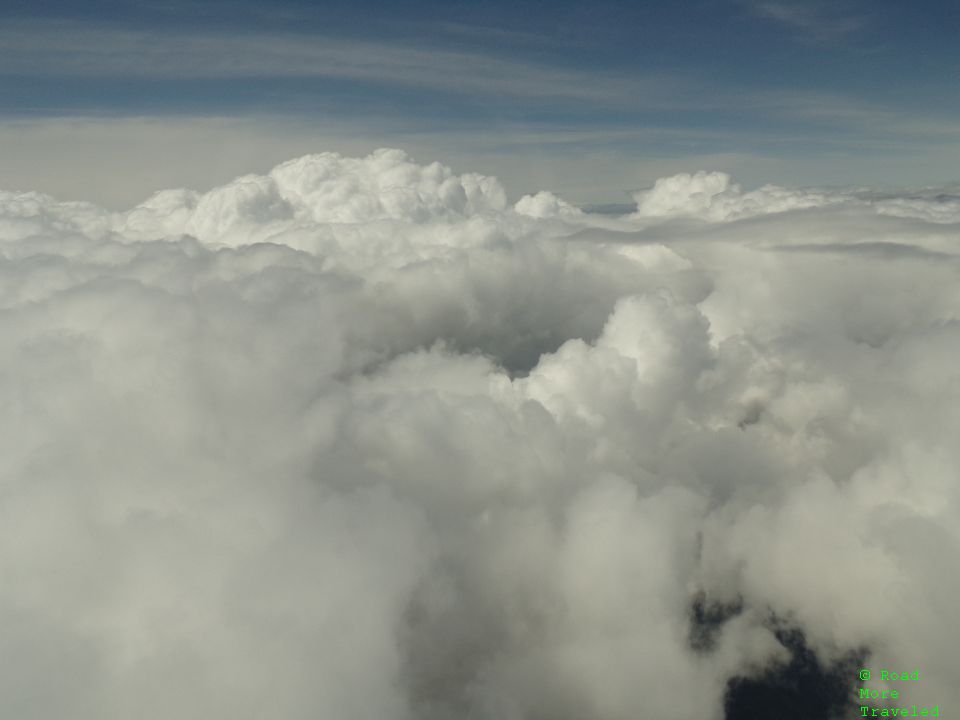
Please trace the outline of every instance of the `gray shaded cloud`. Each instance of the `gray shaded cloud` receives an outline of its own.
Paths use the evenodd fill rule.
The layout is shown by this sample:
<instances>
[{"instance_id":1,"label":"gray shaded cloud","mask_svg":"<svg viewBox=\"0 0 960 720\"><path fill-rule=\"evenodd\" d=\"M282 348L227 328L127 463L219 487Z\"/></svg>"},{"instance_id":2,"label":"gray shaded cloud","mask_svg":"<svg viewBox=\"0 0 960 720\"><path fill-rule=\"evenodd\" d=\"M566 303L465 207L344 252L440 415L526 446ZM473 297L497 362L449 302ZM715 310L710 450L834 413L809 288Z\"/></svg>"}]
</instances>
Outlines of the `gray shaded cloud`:
<instances>
[{"instance_id":1,"label":"gray shaded cloud","mask_svg":"<svg viewBox=\"0 0 960 720\"><path fill-rule=\"evenodd\" d=\"M792 649L770 617L787 618L824 667L864 648L870 667L921 668L924 683L905 692L908 702L956 704L953 567L960 567L958 466L960 313L956 264L916 259L956 244L950 197L742 188L726 176L688 174L663 180L639 197L639 211L619 218L580 212L551 192L535 193L511 205L499 181L382 150L361 158L315 153L202 192L168 189L123 212L22 191L0 194L0 444L4 522L0 524L0 640L5 648L0 706L19 717L128 718L535 718L722 717L729 683L789 666ZM691 643L691 615L698 606L737 609L719 614L708 643Z\"/></svg>"}]
</instances>

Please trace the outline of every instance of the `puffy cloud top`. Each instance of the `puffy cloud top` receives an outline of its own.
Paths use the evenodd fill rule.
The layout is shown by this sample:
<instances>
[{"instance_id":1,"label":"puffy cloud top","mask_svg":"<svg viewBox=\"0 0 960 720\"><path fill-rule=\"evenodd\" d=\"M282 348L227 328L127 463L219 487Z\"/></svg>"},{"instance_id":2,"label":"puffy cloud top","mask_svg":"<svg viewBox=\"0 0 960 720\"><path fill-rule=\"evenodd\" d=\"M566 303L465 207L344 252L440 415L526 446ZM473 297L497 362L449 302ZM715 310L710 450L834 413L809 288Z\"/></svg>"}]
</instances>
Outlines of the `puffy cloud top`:
<instances>
[{"instance_id":1,"label":"puffy cloud top","mask_svg":"<svg viewBox=\"0 0 960 720\"><path fill-rule=\"evenodd\" d=\"M257 241L297 223L354 224L396 220L418 223L455 220L479 214L502 211L506 206L506 194L497 179L474 174L454 175L450 169L438 163L422 166L416 164L401 150L381 149L364 158L346 158L334 153L309 155L277 165L267 176L246 175L201 196L186 190L163 191L119 218L117 230L145 238L187 233L209 242Z\"/></svg>"},{"instance_id":2,"label":"puffy cloud top","mask_svg":"<svg viewBox=\"0 0 960 720\"><path fill-rule=\"evenodd\" d=\"M692 217L712 221L722 221L751 216L826 205L840 200L818 193L791 190L773 185L767 185L747 193L726 173L701 171L694 174L683 173L657 180L653 188L634 195L637 205L636 218Z\"/></svg>"},{"instance_id":3,"label":"puffy cloud top","mask_svg":"<svg viewBox=\"0 0 960 720\"><path fill-rule=\"evenodd\" d=\"M331 153L306 156L277 166L269 173L276 183L281 196L299 208L303 208L314 221L321 222L341 222L352 223L386 219L397 219L421 222L438 217L459 217L506 208L506 194L496 179L474 174L454 175L449 168L435 162L427 166L416 165L402 150L381 149L362 159L347 158Z\"/></svg>"},{"instance_id":4,"label":"puffy cloud top","mask_svg":"<svg viewBox=\"0 0 960 720\"><path fill-rule=\"evenodd\" d=\"M544 218L562 216L575 216L583 213L580 210L549 191L541 191L533 195L525 195L514 206L515 211L520 214L535 218Z\"/></svg>"},{"instance_id":5,"label":"puffy cloud top","mask_svg":"<svg viewBox=\"0 0 960 720\"><path fill-rule=\"evenodd\" d=\"M957 706L955 610L959 567L960 304L954 196L933 192L895 196L741 188L721 172L674 176L639 196L637 214L617 219L582 212L547 191L510 205L496 179L415 164L400 151L381 150L363 159L314 154L203 193L170 189L121 214L32 193L0 193L0 458L4 520L0 525L0 711L20 718L129 718L538 718L616 720L635 716L721 719L739 678L771 683L796 651L784 629L798 630L822 667L852 688L851 658L873 668L921 669L922 683L902 689L907 703Z\"/></svg>"}]
</instances>

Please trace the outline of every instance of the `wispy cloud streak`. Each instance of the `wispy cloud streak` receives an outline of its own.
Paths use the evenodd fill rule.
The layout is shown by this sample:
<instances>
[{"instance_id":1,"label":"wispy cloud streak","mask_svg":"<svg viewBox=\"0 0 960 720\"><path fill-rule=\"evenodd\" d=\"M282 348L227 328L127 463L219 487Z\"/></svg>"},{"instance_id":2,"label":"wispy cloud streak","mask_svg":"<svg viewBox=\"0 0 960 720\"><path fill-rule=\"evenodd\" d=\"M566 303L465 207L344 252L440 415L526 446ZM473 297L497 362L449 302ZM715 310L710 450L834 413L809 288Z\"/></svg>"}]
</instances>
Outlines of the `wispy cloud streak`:
<instances>
[{"instance_id":1,"label":"wispy cloud streak","mask_svg":"<svg viewBox=\"0 0 960 720\"><path fill-rule=\"evenodd\" d=\"M753 11L760 16L787 26L800 33L805 39L825 42L839 40L863 29L868 24L865 15L855 13L850 7L842 3L834 3L827 5L808 2L799 3L786 0L755 0L749 4Z\"/></svg>"}]
</instances>

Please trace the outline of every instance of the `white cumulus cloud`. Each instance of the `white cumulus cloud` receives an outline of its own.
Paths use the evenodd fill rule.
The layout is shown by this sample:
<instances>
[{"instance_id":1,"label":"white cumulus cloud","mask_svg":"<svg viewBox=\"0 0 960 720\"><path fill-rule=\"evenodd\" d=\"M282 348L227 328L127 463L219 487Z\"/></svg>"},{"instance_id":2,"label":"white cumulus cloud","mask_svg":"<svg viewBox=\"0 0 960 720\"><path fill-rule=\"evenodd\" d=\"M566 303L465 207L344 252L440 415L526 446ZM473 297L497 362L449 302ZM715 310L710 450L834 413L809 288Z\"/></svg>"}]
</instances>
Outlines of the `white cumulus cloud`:
<instances>
[{"instance_id":1,"label":"white cumulus cloud","mask_svg":"<svg viewBox=\"0 0 960 720\"><path fill-rule=\"evenodd\" d=\"M837 202L837 198L818 193L791 190L773 185L766 185L754 191L746 192L727 173L699 171L693 174L683 173L658 180L653 188L636 194L637 210L635 216L639 218L692 217L708 220L719 221L790 210L821 206Z\"/></svg>"},{"instance_id":2,"label":"white cumulus cloud","mask_svg":"<svg viewBox=\"0 0 960 720\"><path fill-rule=\"evenodd\" d=\"M869 668L921 669L923 681L903 693L910 703L957 706L955 598L960 586L959 375L960 331L956 199L947 192L888 196L766 187L747 192L721 172L674 175L637 196L638 212L621 218L591 215L545 190L510 205L499 181L381 150L363 158L311 154L203 193L169 189L124 212L32 193L0 193L0 471L3 493L0 533L0 709L17 718L417 718L722 718L732 683L785 668L792 654L781 628L797 629L823 666L855 657Z\"/></svg>"}]
</instances>

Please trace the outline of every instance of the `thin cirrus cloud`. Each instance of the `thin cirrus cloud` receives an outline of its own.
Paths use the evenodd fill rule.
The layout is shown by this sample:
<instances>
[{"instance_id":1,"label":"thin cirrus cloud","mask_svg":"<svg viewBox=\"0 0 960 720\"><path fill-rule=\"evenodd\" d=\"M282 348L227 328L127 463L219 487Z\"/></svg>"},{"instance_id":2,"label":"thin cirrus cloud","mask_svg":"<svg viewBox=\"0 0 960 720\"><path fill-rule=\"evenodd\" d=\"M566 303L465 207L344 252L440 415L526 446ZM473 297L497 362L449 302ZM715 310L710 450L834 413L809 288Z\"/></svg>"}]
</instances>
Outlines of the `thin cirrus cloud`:
<instances>
[{"instance_id":1,"label":"thin cirrus cloud","mask_svg":"<svg viewBox=\"0 0 960 720\"><path fill-rule=\"evenodd\" d=\"M54 76L95 78L109 80L128 78L182 81L220 79L334 79L425 88L460 94L477 93L617 104L643 95L653 107L684 105L680 78L650 77L623 77L534 64L490 54L413 47L399 43L318 36L242 33L237 35L145 32L68 25L39 27L7 28L0 32L0 57L7 75L30 77Z\"/></svg>"},{"instance_id":2,"label":"thin cirrus cloud","mask_svg":"<svg viewBox=\"0 0 960 720\"><path fill-rule=\"evenodd\" d=\"M310 34L240 32L228 35L193 32L120 30L75 23L10 24L0 31L0 57L7 77L28 79L75 78L106 83L121 81L168 81L183 85L192 81L243 80L338 81L348 83L321 95L346 91L353 102L375 100L376 91L349 91L350 85L365 84L414 92L435 92L452 96L499 99L524 107L544 107L568 112L596 125L599 112L645 114L673 114L670 119L683 125L706 125L709 117L715 129L734 129L735 124L716 113L753 126L780 116L813 116L845 125L854 117L862 129L868 117L884 114L882 102L869 102L847 93L746 87L731 83L719 85L684 69L644 71L531 61L495 51L486 52L417 47L408 42L341 38ZM280 106L297 99L296 89L287 96L270 96ZM214 92L207 100L208 113L225 96ZM124 112L122 102L102 108Z\"/></svg>"},{"instance_id":3,"label":"thin cirrus cloud","mask_svg":"<svg viewBox=\"0 0 960 720\"><path fill-rule=\"evenodd\" d=\"M797 2L789 0L751 0L748 4L751 10L758 16L785 26L797 32L802 38L824 42L841 40L870 26L869 16L862 11L858 12L849 5L842 3Z\"/></svg>"}]
</instances>

